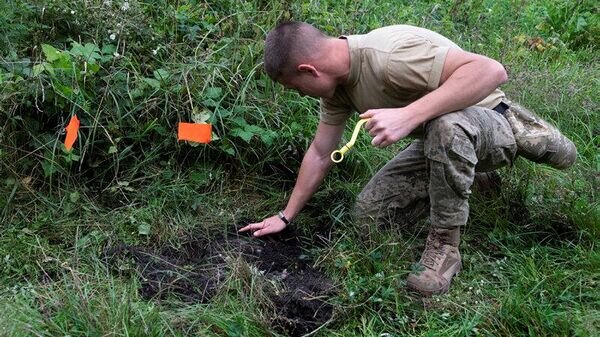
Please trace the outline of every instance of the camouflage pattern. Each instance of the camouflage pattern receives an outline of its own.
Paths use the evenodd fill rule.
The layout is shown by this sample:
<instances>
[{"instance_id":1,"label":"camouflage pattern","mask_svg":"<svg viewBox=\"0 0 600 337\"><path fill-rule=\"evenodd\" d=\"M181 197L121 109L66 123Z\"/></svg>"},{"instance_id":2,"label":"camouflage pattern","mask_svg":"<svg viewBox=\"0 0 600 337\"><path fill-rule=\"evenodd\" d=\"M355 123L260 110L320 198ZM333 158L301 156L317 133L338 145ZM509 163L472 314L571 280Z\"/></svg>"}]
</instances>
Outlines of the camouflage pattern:
<instances>
[{"instance_id":1,"label":"camouflage pattern","mask_svg":"<svg viewBox=\"0 0 600 337\"><path fill-rule=\"evenodd\" d=\"M355 210L358 221L375 221L379 224L394 223L401 225L412 225L420 218L429 214L431 226L425 249L419 262L422 269L409 275L407 279L408 287L426 296L447 292L452 278L462 267L459 246L460 226L466 224L469 212L468 201L477 171L487 172L506 165L511 165L516 156L517 146L511 127L506 119L496 111L480 107L470 107L461 111L446 114L430 121L425 126L425 139L417 139L388 163L370 180L357 199Z\"/></svg>"},{"instance_id":2,"label":"camouflage pattern","mask_svg":"<svg viewBox=\"0 0 600 337\"><path fill-rule=\"evenodd\" d=\"M426 160L424 156L424 142L420 139L416 139L404 150L387 163L367 184L357 198L355 206L355 216L359 222L369 222L374 221L378 224L414 224L420 219L427 215L430 207L429 203L428 186L429 181Z\"/></svg>"},{"instance_id":3,"label":"camouflage pattern","mask_svg":"<svg viewBox=\"0 0 600 337\"><path fill-rule=\"evenodd\" d=\"M495 111L479 107L471 107L464 110L446 114L426 123L424 139L417 139L382 168L368 183L358 197L355 207L355 213L359 221L373 220L379 223L413 224L422 217L429 215L433 227L452 228L466 224L469 211L468 200L476 171L489 171L513 163L517 149L511 128L506 119Z\"/></svg>"},{"instance_id":4,"label":"camouflage pattern","mask_svg":"<svg viewBox=\"0 0 600 337\"><path fill-rule=\"evenodd\" d=\"M359 221L375 221L379 224L390 223L404 225L411 225L428 214L432 226L428 236L425 249L419 262L421 270L410 274L407 279L408 287L426 296L448 292L452 278L462 267L459 245L460 226L466 224L469 212L468 202L477 172L490 172L502 166L511 165L518 154L532 161L546 163L556 168L567 168L575 162L576 152L575 145L555 128L516 103L507 102L510 108L502 114L482 107L470 107L461 111L446 114L430 121L425 126L424 139L417 139L382 168L368 183L358 197L355 208L355 213ZM484 180L492 177L485 175Z\"/></svg>"},{"instance_id":5,"label":"camouflage pattern","mask_svg":"<svg viewBox=\"0 0 600 337\"><path fill-rule=\"evenodd\" d=\"M555 127L540 118L530 111L515 102L504 101L509 105L509 109L503 114L509 122L513 131L518 147L518 155L522 156L536 163L544 163L558 169L565 169L571 166L575 163L577 155L577 151L575 146L572 141L567 138Z\"/></svg>"}]
</instances>

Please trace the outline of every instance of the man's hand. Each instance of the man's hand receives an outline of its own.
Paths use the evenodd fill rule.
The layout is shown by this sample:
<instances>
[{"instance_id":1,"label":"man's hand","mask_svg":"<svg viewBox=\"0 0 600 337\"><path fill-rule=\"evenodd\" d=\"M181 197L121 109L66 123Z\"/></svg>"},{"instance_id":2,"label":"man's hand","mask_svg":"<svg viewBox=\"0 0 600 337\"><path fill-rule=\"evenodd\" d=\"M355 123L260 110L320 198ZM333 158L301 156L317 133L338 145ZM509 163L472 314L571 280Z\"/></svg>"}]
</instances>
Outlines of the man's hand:
<instances>
[{"instance_id":1,"label":"man's hand","mask_svg":"<svg viewBox=\"0 0 600 337\"><path fill-rule=\"evenodd\" d=\"M287 225L276 215L270 217L263 220L262 222L250 224L244 227L239 230L240 232L251 231L253 232L253 236L257 237L264 236L264 235L277 233L285 229Z\"/></svg>"},{"instance_id":2,"label":"man's hand","mask_svg":"<svg viewBox=\"0 0 600 337\"><path fill-rule=\"evenodd\" d=\"M379 147L385 147L392 144L409 135L421 122L417 115L406 107L404 108L382 109L372 109L367 111L360 115L360 118L371 118L364 126L372 137L373 135L372 145Z\"/></svg>"}]
</instances>

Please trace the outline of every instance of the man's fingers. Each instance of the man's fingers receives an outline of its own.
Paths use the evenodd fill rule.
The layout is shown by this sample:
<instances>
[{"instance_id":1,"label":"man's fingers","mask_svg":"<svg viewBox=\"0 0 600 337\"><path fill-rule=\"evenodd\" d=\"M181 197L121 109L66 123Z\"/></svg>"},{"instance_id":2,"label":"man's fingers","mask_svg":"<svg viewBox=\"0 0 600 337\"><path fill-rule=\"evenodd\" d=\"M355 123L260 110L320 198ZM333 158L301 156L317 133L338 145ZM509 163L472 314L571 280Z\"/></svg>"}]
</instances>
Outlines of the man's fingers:
<instances>
[{"instance_id":1,"label":"man's fingers","mask_svg":"<svg viewBox=\"0 0 600 337\"><path fill-rule=\"evenodd\" d=\"M379 135L376 135L371 142L373 146L380 147L383 141L383 136Z\"/></svg>"},{"instance_id":2,"label":"man's fingers","mask_svg":"<svg viewBox=\"0 0 600 337\"><path fill-rule=\"evenodd\" d=\"M270 224L272 225L266 226L263 228L254 232L253 235L253 236L257 237L264 236L264 235L276 233L281 231L286 227L280 227L276 225Z\"/></svg>"},{"instance_id":3,"label":"man's fingers","mask_svg":"<svg viewBox=\"0 0 600 337\"><path fill-rule=\"evenodd\" d=\"M251 224L244 227L239 230L241 232L243 232L251 230L259 230L265 227L265 222L263 221L264 222Z\"/></svg>"},{"instance_id":4,"label":"man's fingers","mask_svg":"<svg viewBox=\"0 0 600 337\"><path fill-rule=\"evenodd\" d=\"M276 228L275 230L273 226L265 226L265 227L261 229L254 232L253 235L253 236L258 237L276 232Z\"/></svg>"},{"instance_id":5,"label":"man's fingers","mask_svg":"<svg viewBox=\"0 0 600 337\"><path fill-rule=\"evenodd\" d=\"M261 222L257 223L250 224L240 229L239 228L239 232L251 231L254 237L258 237L279 232L285 228L285 226L281 220L277 219L277 215L272 217L268 218Z\"/></svg>"},{"instance_id":6,"label":"man's fingers","mask_svg":"<svg viewBox=\"0 0 600 337\"><path fill-rule=\"evenodd\" d=\"M359 115L360 118L363 119L372 117L374 114L375 113L371 110L367 110L367 111Z\"/></svg>"},{"instance_id":7,"label":"man's fingers","mask_svg":"<svg viewBox=\"0 0 600 337\"><path fill-rule=\"evenodd\" d=\"M255 231L253 234L254 237L259 237L270 233L268 231L267 229L260 229L262 230Z\"/></svg>"},{"instance_id":8,"label":"man's fingers","mask_svg":"<svg viewBox=\"0 0 600 337\"><path fill-rule=\"evenodd\" d=\"M381 127L377 125L377 121L375 121L372 117L372 119L368 121L365 125L365 128L369 134L370 135L373 137L377 136L381 130Z\"/></svg>"}]
</instances>

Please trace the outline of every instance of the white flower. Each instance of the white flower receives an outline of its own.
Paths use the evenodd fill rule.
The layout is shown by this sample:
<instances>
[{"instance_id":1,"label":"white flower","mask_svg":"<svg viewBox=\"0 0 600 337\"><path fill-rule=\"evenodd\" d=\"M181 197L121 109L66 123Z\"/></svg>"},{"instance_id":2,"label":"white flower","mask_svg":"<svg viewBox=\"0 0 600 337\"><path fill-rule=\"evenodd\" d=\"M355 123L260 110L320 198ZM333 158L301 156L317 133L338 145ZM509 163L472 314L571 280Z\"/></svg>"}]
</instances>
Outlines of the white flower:
<instances>
[{"instance_id":1,"label":"white flower","mask_svg":"<svg viewBox=\"0 0 600 337\"><path fill-rule=\"evenodd\" d=\"M122 56L117 52L115 52L114 51L113 56L118 58L118 57Z\"/></svg>"},{"instance_id":2,"label":"white flower","mask_svg":"<svg viewBox=\"0 0 600 337\"><path fill-rule=\"evenodd\" d=\"M126 11L130 8L129 2L126 1L126 3L125 1L121 7L121 10Z\"/></svg>"},{"instance_id":3,"label":"white flower","mask_svg":"<svg viewBox=\"0 0 600 337\"><path fill-rule=\"evenodd\" d=\"M70 12L72 15L76 13L74 12L76 11L72 10Z\"/></svg>"},{"instance_id":4,"label":"white flower","mask_svg":"<svg viewBox=\"0 0 600 337\"><path fill-rule=\"evenodd\" d=\"M160 48L160 46L158 47L157 48L152 50L152 54L154 55L158 55L157 54Z\"/></svg>"},{"instance_id":5,"label":"white flower","mask_svg":"<svg viewBox=\"0 0 600 337\"><path fill-rule=\"evenodd\" d=\"M113 33L109 36L110 40L115 40L116 36L117 35Z\"/></svg>"}]
</instances>

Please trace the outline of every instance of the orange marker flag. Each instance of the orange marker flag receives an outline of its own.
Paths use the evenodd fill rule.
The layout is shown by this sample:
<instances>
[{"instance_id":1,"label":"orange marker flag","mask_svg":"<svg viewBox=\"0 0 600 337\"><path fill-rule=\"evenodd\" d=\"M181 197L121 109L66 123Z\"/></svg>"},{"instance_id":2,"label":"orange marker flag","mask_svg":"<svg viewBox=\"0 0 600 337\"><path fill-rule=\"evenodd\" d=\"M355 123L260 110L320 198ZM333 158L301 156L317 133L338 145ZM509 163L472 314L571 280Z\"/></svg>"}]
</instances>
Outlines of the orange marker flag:
<instances>
[{"instance_id":1,"label":"orange marker flag","mask_svg":"<svg viewBox=\"0 0 600 337\"><path fill-rule=\"evenodd\" d=\"M185 140L200 143L209 143L211 139L212 125L204 123L188 123L180 122L178 125L178 140Z\"/></svg>"},{"instance_id":2,"label":"orange marker flag","mask_svg":"<svg viewBox=\"0 0 600 337\"><path fill-rule=\"evenodd\" d=\"M78 136L78 131L80 126L80 122L76 115L73 115L69 123L66 127L66 135L64 143L66 150L69 151L71 150Z\"/></svg>"}]
</instances>

